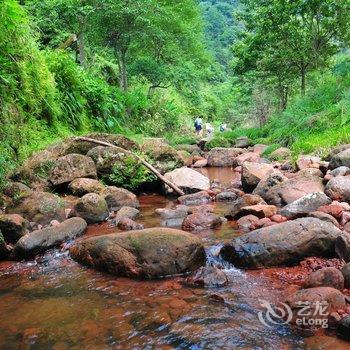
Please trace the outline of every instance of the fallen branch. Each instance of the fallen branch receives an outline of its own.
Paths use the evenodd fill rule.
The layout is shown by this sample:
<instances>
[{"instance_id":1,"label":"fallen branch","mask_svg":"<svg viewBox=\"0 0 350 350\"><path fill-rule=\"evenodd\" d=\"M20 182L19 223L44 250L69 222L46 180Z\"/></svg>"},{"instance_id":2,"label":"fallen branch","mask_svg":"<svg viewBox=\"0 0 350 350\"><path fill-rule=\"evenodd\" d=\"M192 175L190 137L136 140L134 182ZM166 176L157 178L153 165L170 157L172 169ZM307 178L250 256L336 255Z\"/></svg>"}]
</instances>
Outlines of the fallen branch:
<instances>
[{"instance_id":1,"label":"fallen branch","mask_svg":"<svg viewBox=\"0 0 350 350\"><path fill-rule=\"evenodd\" d=\"M114 145L107 142L96 140L91 138L83 137L75 137L74 140L79 141L83 141L97 144L103 146L116 148L125 153L131 155L136 158L147 168L153 173L163 182L175 191L178 195L182 196L185 194L180 188L160 174L158 170L155 168L149 163L139 156L133 152Z\"/></svg>"}]
</instances>

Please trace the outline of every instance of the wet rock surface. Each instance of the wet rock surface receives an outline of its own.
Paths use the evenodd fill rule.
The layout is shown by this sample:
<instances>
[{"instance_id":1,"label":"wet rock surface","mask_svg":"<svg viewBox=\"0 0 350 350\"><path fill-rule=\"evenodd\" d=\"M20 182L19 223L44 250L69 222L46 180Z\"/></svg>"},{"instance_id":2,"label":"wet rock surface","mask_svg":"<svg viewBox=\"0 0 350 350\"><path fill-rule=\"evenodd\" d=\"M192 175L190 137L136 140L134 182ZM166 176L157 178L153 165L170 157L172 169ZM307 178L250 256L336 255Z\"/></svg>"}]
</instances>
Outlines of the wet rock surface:
<instances>
[{"instance_id":1,"label":"wet rock surface","mask_svg":"<svg viewBox=\"0 0 350 350\"><path fill-rule=\"evenodd\" d=\"M153 228L137 231L131 231L90 238L74 245L70 251L73 258L79 262L98 269L120 276L136 278L157 278L170 275L175 275L193 271L205 263L205 255L204 248L200 239L189 233L183 231L166 228Z\"/></svg>"},{"instance_id":2,"label":"wet rock surface","mask_svg":"<svg viewBox=\"0 0 350 350\"><path fill-rule=\"evenodd\" d=\"M108 340L108 346L119 342L136 348L146 346L144 340L157 329L156 341L146 343L150 348L170 343L157 334L164 329L182 346L191 344L200 348L203 344L228 345L236 349L238 339L240 346L267 348L271 339L261 342L264 337L272 336L282 339L276 329L265 335L266 330L252 318L257 306L257 286L255 282L267 277L258 293L268 292L266 300L276 291L269 281L280 281L277 289L284 298L289 290L294 291L289 300L294 311L298 311L296 300L317 301L324 299L330 303L330 324L334 329L350 312L347 301L349 278L344 261L350 261L350 212L347 196L346 179L349 170L345 165L329 171L328 163L315 156L302 156L294 164L288 150L273 163L263 158L264 145L230 149L215 149L207 153L189 145L173 149L163 140L151 138L143 148L155 162L157 168L163 173L185 164L191 168L197 161L200 168L215 162L221 167L227 165L232 169L221 169L230 176L224 180L217 169L198 169L195 174L210 174L211 183L205 190L179 198L177 207L174 197L159 197L153 207L146 201L141 204L133 193L122 188L104 186L115 163L123 164L124 151L72 140L48 150L30 160L24 169L25 180L34 190L19 182L12 182L8 194L11 200L6 199L7 211L26 205L28 213L23 214L23 220L29 222L29 230L45 227L20 237L11 257L31 259L37 254L44 254L26 266L30 274L39 266L38 282L29 278L25 284L37 283L40 287L30 292L29 297L34 304L38 294L43 305L48 305L44 295L52 294L58 317L62 315L63 295L68 294L73 303L67 303L67 310L74 308L75 297L65 281L52 290L50 282L40 285L40 281L47 271L78 285L79 297L85 301L84 307L78 309L85 313L76 331L80 336L79 345L88 348L93 344L106 345L99 337ZM62 230L66 216L77 215L74 210L86 195L100 196L98 201L90 200L85 203L82 212L89 222L99 222L109 215L111 220L101 225L91 225L86 236L76 240L71 250L72 257L85 265L123 277L151 279L196 272L186 280L181 276L159 282L164 294L160 297L143 282L140 288L130 280L116 278L80 266L67 257L65 249L79 234L72 223ZM92 159L102 183L90 176L77 179L79 169L70 168L60 184L54 185L49 180L55 165L62 158L87 154ZM21 327L8 311L28 286L19 284L20 288L3 307L8 319L0 321L0 329L6 323L4 340L15 329L24 345L48 335L46 325L35 328ZM69 331L49 343L40 343L43 348L54 346L66 348L78 343L69 337ZM62 198L56 203L57 195L33 201L33 209L28 205L40 188L57 191ZM17 238L10 245L0 236L0 259L8 258ZM157 228L141 230L152 225L181 227L195 233ZM52 203L44 216L37 208L44 199ZM87 286L82 287L77 271L91 277ZM7 283L0 274L0 294L6 296ZM242 296L251 299L248 308L235 303ZM94 316L95 299L103 299L103 310L98 309ZM198 191L193 183L187 182L184 187L189 192ZM207 294L192 310L192 304L202 292ZM117 294L118 309L109 310L110 304ZM60 324L67 323L67 317L76 318L77 307L71 316L65 314ZM32 241L22 248L23 238L32 234ZM183 289L183 296L171 297L172 292ZM107 283L103 288L97 284L100 278L106 279ZM237 266L244 269L263 269L258 272L237 270ZM225 311L226 307L235 310L233 318ZM248 286L252 274L260 277ZM137 305L135 313L129 317L133 304ZM52 314L49 309L41 311L41 315ZM56 271L57 255L62 263ZM123 148L139 149L130 143ZM91 297L95 285L98 296ZM244 327L260 331L244 332ZM333 158L345 149L331 153ZM127 287L125 291L118 289L123 283ZM289 345L288 339L277 348ZM112 327L104 329L104 320ZM105 203L101 212L99 202ZM230 221L221 220L224 214ZM330 259L337 256L343 260ZM221 310L216 316L215 308ZM68 220L82 220L77 217ZM68 177L75 179L65 182ZM35 308L40 311L40 303Z\"/></svg>"},{"instance_id":3,"label":"wet rock surface","mask_svg":"<svg viewBox=\"0 0 350 350\"><path fill-rule=\"evenodd\" d=\"M85 232L87 225L86 221L81 218L71 218L56 226L34 231L23 236L15 245L13 254L16 259L28 259L33 258L37 254L41 253L66 241L81 235Z\"/></svg>"},{"instance_id":4,"label":"wet rock surface","mask_svg":"<svg viewBox=\"0 0 350 350\"><path fill-rule=\"evenodd\" d=\"M337 237L341 236L342 232L332 224L313 218L303 218L260 229L246 234L233 240L231 244L227 244L222 248L221 253L222 257L236 266L243 268L259 268L271 266L286 265L296 263L306 257L311 256L322 256L335 257L335 244Z\"/></svg>"}]
</instances>

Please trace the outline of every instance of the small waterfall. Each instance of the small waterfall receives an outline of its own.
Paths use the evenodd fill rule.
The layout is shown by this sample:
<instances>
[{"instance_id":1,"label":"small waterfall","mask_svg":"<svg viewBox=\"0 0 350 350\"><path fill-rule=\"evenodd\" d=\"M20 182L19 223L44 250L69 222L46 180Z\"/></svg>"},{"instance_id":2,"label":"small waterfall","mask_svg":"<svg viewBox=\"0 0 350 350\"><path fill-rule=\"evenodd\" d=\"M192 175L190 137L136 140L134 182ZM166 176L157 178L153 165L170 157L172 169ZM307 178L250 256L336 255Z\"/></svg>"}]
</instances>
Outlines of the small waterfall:
<instances>
[{"instance_id":1,"label":"small waterfall","mask_svg":"<svg viewBox=\"0 0 350 350\"><path fill-rule=\"evenodd\" d=\"M238 269L232 264L228 262L221 258L220 254L219 254L221 249L223 246L223 244L217 244L206 248L206 259L207 257L206 264L208 266L213 266L218 268L222 270L228 275L231 277L237 276L235 277L243 277L245 274L242 270Z\"/></svg>"}]
</instances>

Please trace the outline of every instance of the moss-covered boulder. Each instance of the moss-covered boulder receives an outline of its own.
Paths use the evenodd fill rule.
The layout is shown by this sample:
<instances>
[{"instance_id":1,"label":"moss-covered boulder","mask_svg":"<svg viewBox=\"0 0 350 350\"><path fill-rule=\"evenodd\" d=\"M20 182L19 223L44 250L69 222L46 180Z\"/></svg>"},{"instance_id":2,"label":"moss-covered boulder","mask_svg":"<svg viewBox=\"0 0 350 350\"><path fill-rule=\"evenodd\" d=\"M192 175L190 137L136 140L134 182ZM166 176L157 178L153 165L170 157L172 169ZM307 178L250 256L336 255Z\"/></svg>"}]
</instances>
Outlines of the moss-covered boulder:
<instances>
[{"instance_id":1,"label":"moss-covered boulder","mask_svg":"<svg viewBox=\"0 0 350 350\"><path fill-rule=\"evenodd\" d=\"M8 213L13 214L18 214L22 216L30 222L34 222L38 224L45 225L49 224L52 220L56 220L60 222L65 219L65 204L63 200L55 194L44 192L36 191L38 192L33 192L30 196L26 197L20 204L7 208Z\"/></svg>"},{"instance_id":2,"label":"moss-covered boulder","mask_svg":"<svg viewBox=\"0 0 350 350\"><path fill-rule=\"evenodd\" d=\"M105 187L101 182L95 179L87 178L77 178L70 183L68 187L69 191L74 195L80 197L86 195L84 194L93 193L99 193L103 191Z\"/></svg>"},{"instance_id":3,"label":"moss-covered boulder","mask_svg":"<svg viewBox=\"0 0 350 350\"><path fill-rule=\"evenodd\" d=\"M29 222L21 216L17 214L4 214L0 216L0 229L7 243L15 243L23 236L27 233L29 226Z\"/></svg>"},{"instance_id":4,"label":"moss-covered boulder","mask_svg":"<svg viewBox=\"0 0 350 350\"><path fill-rule=\"evenodd\" d=\"M88 223L92 224L101 222L107 219L109 215L109 212L107 203L103 196L95 193L90 193L85 195L81 198L78 201L75 205L72 213L70 214L73 216L77 216L83 218Z\"/></svg>"},{"instance_id":5,"label":"moss-covered boulder","mask_svg":"<svg viewBox=\"0 0 350 350\"><path fill-rule=\"evenodd\" d=\"M185 161L183 157L177 150L166 143L161 139L154 139L150 138L145 140L141 146L142 151L149 159L149 160L156 169L163 174L185 165Z\"/></svg>"},{"instance_id":6,"label":"moss-covered boulder","mask_svg":"<svg viewBox=\"0 0 350 350\"><path fill-rule=\"evenodd\" d=\"M106 142L119 147L123 148L127 150L139 150L139 145L135 142L128 138L124 136L119 134L97 133L92 133L84 136L85 137L100 141ZM90 142L71 139L69 140L71 141L67 147L65 152L66 154L75 153L86 155L92 148L96 147L96 144Z\"/></svg>"},{"instance_id":7,"label":"moss-covered boulder","mask_svg":"<svg viewBox=\"0 0 350 350\"><path fill-rule=\"evenodd\" d=\"M152 228L148 229L111 234L90 238L75 244L70 250L71 256L77 261L85 265L120 276L135 278L147 278L151 279L156 278L187 273L195 270L205 264L205 252L204 247L200 239L193 235L184 231L165 228Z\"/></svg>"},{"instance_id":8,"label":"moss-covered boulder","mask_svg":"<svg viewBox=\"0 0 350 350\"><path fill-rule=\"evenodd\" d=\"M107 186L101 193L107 203L108 207L110 211L116 211L120 209L125 206L135 208L139 208L140 204L135 194L123 188L119 188L114 186Z\"/></svg>"},{"instance_id":9,"label":"moss-covered boulder","mask_svg":"<svg viewBox=\"0 0 350 350\"><path fill-rule=\"evenodd\" d=\"M67 185L75 179L80 178L90 178L97 179L97 174L95 165L93 161L90 157L78 154L70 154L59 158L55 163L51 171L50 170L49 180L55 187L60 186Z\"/></svg>"}]
</instances>

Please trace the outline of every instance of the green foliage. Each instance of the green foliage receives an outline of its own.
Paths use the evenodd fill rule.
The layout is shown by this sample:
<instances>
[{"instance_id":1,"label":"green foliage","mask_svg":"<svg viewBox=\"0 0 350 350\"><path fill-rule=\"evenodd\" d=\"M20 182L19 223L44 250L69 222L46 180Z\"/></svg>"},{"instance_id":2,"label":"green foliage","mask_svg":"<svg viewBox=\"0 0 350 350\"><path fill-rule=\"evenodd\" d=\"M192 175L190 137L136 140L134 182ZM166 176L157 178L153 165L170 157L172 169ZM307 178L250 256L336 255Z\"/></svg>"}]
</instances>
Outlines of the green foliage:
<instances>
[{"instance_id":1,"label":"green foliage","mask_svg":"<svg viewBox=\"0 0 350 350\"><path fill-rule=\"evenodd\" d=\"M215 136L214 138L207 142L205 146L206 150L210 150L217 147L229 148L231 145L230 141L226 138L222 136Z\"/></svg>"},{"instance_id":2,"label":"green foliage","mask_svg":"<svg viewBox=\"0 0 350 350\"><path fill-rule=\"evenodd\" d=\"M289 147L295 155L303 153L308 153L315 152L321 155L326 154L332 146L350 141L350 91L350 59L347 55L339 57L331 69L315 73L310 79L314 88L304 97L297 97L292 101L284 112L276 113L262 129L250 129L234 130L233 135L244 134L252 138L254 142L277 143L281 146Z\"/></svg>"},{"instance_id":3,"label":"green foliage","mask_svg":"<svg viewBox=\"0 0 350 350\"><path fill-rule=\"evenodd\" d=\"M280 145L278 144L271 144L270 146L269 144L262 154L263 157L265 157L269 158L270 154L272 153L279 148L280 148ZM278 160L277 158L276 160Z\"/></svg>"},{"instance_id":4,"label":"green foliage","mask_svg":"<svg viewBox=\"0 0 350 350\"><path fill-rule=\"evenodd\" d=\"M119 162L115 163L113 167L112 172L108 179L110 183L116 186L121 186L131 190L137 190L142 184L156 180L155 175L151 172L134 157L130 156L123 159L123 162Z\"/></svg>"},{"instance_id":5,"label":"green foliage","mask_svg":"<svg viewBox=\"0 0 350 350\"><path fill-rule=\"evenodd\" d=\"M172 134L168 134L167 133L166 138L172 146L181 145L185 144L186 145L194 145L197 143L197 139L194 135L190 134L186 135Z\"/></svg>"}]
</instances>

